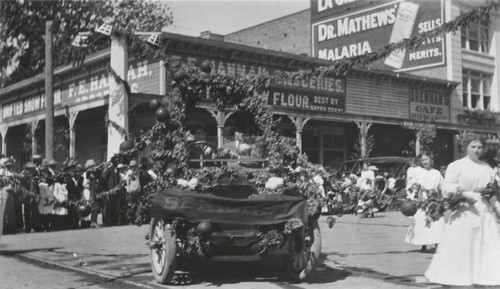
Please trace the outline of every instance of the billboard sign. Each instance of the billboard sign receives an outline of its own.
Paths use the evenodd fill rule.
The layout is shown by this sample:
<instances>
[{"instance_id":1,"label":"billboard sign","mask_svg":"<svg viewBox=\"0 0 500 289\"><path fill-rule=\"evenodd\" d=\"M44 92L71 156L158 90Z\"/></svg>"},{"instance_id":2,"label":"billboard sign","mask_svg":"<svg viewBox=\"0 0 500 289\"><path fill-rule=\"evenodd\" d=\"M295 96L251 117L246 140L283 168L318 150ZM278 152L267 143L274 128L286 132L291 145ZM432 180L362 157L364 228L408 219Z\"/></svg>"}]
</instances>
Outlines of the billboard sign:
<instances>
[{"instance_id":1,"label":"billboard sign","mask_svg":"<svg viewBox=\"0 0 500 289\"><path fill-rule=\"evenodd\" d=\"M444 22L443 1L374 1L370 2L360 1L334 0L312 0L311 6L312 48L312 57L333 61L357 56L377 51L383 48L386 44L400 41L435 29L441 26ZM377 68L387 69L397 71L406 71L441 65L445 63L444 37L437 37L424 39L418 48L407 51L401 50L392 52L382 63L376 63ZM350 4L353 9L348 9Z\"/></svg>"}]
</instances>

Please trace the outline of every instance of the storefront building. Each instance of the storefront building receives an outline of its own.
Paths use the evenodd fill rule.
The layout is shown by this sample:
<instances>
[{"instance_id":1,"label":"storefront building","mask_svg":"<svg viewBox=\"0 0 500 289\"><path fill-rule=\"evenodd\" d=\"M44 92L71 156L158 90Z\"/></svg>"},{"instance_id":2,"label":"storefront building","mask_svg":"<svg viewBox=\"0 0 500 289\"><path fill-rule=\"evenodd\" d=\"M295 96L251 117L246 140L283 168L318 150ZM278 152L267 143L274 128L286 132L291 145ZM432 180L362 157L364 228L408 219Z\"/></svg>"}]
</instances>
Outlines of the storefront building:
<instances>
[{"instance_id":1,"label":"storefront building","mask_svg":"<svg viewBox=\"0 0 500 289\"><path fill-rule=\"evenodd\" d=\"M375 66L369 68L359 67L342 76L326 76L271 84L263 95L272 106L282 134L296 139L298 145L311 161L334 168L353 155L355 143L361 127L365 126L376 139L371 156L396 155L408 155L414 153L410 144L415 138L415 129L422 127L435 127L438 133L438 164L448 164L458 154L454 136L458 131L469 130L494 134L498 133L498 118L489 116L474 117L463 107L482 108L498 111L498 75L500 64L494 55L500 45L497 28L490 23L488 46L490 50L488 54L469 49L477 47L470 40L463 42L460 35L450 35L439 45L443 58L429 67L398 71ZM129 133L136 134L154 124L154 113L148 107L149 100L163 96L171 88L172 73L163 60L154 58L132 59L125 57L117 62L127 63L122 71L130 87L132 94L113 94L114 78L106 68L115 66L112 49L88 57L81 66L56 68L54 75L54 90L56 158L60 165L67 156L75 157L81 164L91 157L98 162L106 161L115 150L110 144L112 127L110 119L117 119ZM301 23L311 28L311 11L305 11L223 37L207 33L201 38L164 33L162 37L166 54L188 65L197 66L208 60L211 64L213 72L233 75L267 73L310 69L331 63L328 59L306 56L311 54L311 29L299 29ZM43 76L38 76L0 89L0 129L2 154L11 155L18 161L18 168L31 159L32 154L44 152L45 101ZM200 104L194 119L189 120L188 126L203 124L215 142L222 137L223 127L234 126L238 121L229 111L219 112L209 105ZM274 47L263 38L253 45L240 39L250 39L259 32L269 38L285 27L297 31L281 30L283 37L303 46L292 44L284 40L286 47ZM447 2L443 6L443 15L457 15L461 10ZM126 104L124 109L116 111L111 106L116 103ZM319 23L326 20L320 14ZM465 35L471 39L472 31ZM453 49L461 50L459 56Z\"/></svg>"},{"instance_id":2,"label":"storefront building","mask_svg":"<svg viewBox=\"0 0 500 289\"><path fill-rule=\"evenodd\" d=\"M500 101L500 60L497 55L500 51L500 12L492 10L489 23L477 23L469 26L464 31L424 40L421 46L402 55L392 55L386 59L370 64L371 68L388 72L385 79L379 81L379 86L372 82L370 89L361 90L363 86L357 83L358 70L347 74L347 114L372 116L370 132L375 138L375 146L372 155L401 155L401 149L407 145L409 131L402 129L414 126L435 126L438 134L438 162L445 164L459 156L453 135L464 130L490 133L493 141L498 141ZM314 57L333 61L380 49L388 42L396 41L434 29L485 2L475 1L350 1L312 0L309 9L226 35L224 41ZM396 88L392 82L386 80L405 73L427 80L431 78L448 81L452 87L448 98L428 101L418 96L435 94L426 81L418 87L411 85L406 93L400 92L399 98L384 91L382 87ZM392 119L397 118L406 120L403 125L377 120L380 116ZM394 105L404 97L409 98L398 107ZM392 106L379 107L387 99ZM355 93L366 94L364 99L356 97ZM399 20L400 13L406 15L406 20Z\"/></svg>"}]
</instances>

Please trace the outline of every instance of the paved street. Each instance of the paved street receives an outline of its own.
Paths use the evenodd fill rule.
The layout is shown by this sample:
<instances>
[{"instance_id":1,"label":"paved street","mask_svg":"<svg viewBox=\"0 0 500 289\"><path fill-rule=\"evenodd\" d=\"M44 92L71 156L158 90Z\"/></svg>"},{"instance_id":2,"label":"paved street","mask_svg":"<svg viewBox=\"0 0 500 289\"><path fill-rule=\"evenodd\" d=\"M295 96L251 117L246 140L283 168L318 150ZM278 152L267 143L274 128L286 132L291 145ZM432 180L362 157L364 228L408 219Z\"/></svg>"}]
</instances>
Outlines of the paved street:
<instances>
[{"instance_id":1,"label":"paved street","mask_svg":"<svg viewBox=\"0 0 500 289\"><path fill-rule=\"evenodd\" d=\"M204 280L195 284L180 284L174 288L205 288L209 286L216 286L222 288L308 288L438 288L441 287L427 283L423 274L431 259L433 253L419 253L419 247L406 245L403 241L409 220L399 212L377 213L374 218L362 218L350 215L337 218L337 224L330 230L326 224L326 217L321 217L323 263L319 268L313 281L309 283L296 284L288 282L274 260L264 263L218 263L211 267ZM2 236L0 245L0 280L11 280L7 284L23 288L112 288L113 283L132 288L167 288L173 286L161 286L154 282L150 268L145 236L149 226L122 226L107 228L41 233L10 235ZM33 266L43 271L33 270L33 274L25 275L7 273L23 266L21 262L28 262L26 268ZM68 283L50 283L64 275L68 279ZM60 270L70 273L61 274Z\"/></svg>"}]
</instances>

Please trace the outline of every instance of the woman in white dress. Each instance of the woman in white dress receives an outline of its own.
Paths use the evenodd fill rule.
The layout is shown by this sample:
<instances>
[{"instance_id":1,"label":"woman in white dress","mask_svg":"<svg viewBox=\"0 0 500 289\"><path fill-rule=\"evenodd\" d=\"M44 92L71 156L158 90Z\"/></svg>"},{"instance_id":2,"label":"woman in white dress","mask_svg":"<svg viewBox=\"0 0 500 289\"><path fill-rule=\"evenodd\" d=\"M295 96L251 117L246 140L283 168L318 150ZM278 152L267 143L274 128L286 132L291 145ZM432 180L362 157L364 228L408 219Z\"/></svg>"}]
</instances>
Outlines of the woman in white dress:
<instances>
[{"instance_id":1,"label":"woman in white dress","mask_svg":"<svg viewBox=\"0 0 500 289\"><path fill-rule=\"evenodd\" d=\"M472 206L462 207L452 213L446 219L440 244L425 275L431 282L454 286L486 285L484 286L500 285L500 236L497 225L498 219L488 202L480 193L494 178L494 173L492 168L480 159L485 142L477 134L467 134L462 140L467 153L465 157L452 163L448 166L442 188L444 195L461 193L463 195L476 201Z\"/></svg>"},{"instance_id":2,"label":"woman in white dress","mask_svg":"<svg viewBox=\"0 0 500 289\"><path fill-rule=\"evenodd\" d=\"M416 157L412 159L411 164L411 165L408 169L406 175L406 189L410 188L412 184L416 183L414 181L414 179L416 174L419 169L421 169L421 155L417 155Z\"/></svg>"},{"instance_id":3,"label":"woman in white dress","mask_svg":"<svg viewBox=\"0 0 500 289\"><path fill-rule=\"evenodd\" d=\"M378 169L374 166L369 166L369 164L365 162L366 163L363 163L361 172L357 182L358 187L359 187L364 190L373 190L374 186L375 178L375 174L374 170Z\"/></svg>"},{"instance_id":4,"label":"woman in white dress","mask_svg":"<svg viewBox=\"0 0 500 289\"><path fill-rule=\"evenodd\" d=\"M411 222L406 235L405 242L410 244L422 246L420 251L425 252L427 249L427 245L434 244L438 244L440 240L444 222L443 219L430 223L430 226L427 226L425 211L418 209L415 215L411 218ZM434 190L436 194L440 188L444 178L438 170L432 168L432 159L426 154L424 154L419 157L421 166L414 168L412 177L407 185L412 186L416 184L420 186L420 191L417 196L409 196L410 199L425 199L428 197L426 191Z\"/></svg>"}]
</instances>

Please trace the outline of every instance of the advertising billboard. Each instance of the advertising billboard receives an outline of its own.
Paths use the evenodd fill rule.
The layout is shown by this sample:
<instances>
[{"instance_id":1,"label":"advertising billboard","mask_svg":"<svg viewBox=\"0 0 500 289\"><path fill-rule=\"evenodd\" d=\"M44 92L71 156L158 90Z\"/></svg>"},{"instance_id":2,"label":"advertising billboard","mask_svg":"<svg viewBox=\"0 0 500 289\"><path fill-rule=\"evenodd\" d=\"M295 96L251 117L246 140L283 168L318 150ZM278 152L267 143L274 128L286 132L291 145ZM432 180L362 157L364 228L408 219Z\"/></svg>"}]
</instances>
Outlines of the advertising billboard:
<instances>
[{"instance_id":1,"label":"advertising billboard","mask_svg":"<svg viewBox=\"0 0 500 289\"><path fill-rule=\"evenodd\" d=\"M333 61L378 51L387 44L397 42L435 29L441 26L444 22L443 0L435 1L383 1L311 0L312 53L313 57ZM408 51L400 50L392 52L385 60L375 64L377 68L399 71L407 71L442 65L445 63L444 37L437 37L422 39L422 44L417 48Z\"/></svg>"}]
</instances>

